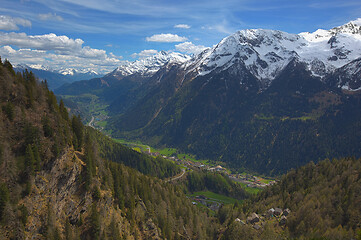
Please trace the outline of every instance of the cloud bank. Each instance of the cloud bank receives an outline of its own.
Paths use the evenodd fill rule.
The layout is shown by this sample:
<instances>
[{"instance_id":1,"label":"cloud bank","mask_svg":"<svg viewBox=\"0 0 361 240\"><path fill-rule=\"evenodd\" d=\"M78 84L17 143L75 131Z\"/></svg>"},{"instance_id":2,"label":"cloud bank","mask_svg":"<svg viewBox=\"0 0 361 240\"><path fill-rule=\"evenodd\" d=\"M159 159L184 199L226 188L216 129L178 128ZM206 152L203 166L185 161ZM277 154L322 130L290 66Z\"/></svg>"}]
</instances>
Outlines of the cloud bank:
<instances>
[{"instance_id":1,"label":"cloud bank","mask_svg":"<svg viewBox=\"0 0 361 240\"><path fill-rule=\"evenodd\" d=\"M176 42L183 42L189 40L185 37L183 37L176 35L178 34L172 34L169 33L165 34L159 34L151 36L146 38L146 41L151 42L165 42L169 43Z\"/></svg>"},{"instance_id":2,"label":"cloud bank","mask_svg":"<svg viewBox=\"0 0 361 240\"><path fill-rule=\"evenodd\" d=\"M121 57L116 56L112 53L108 54L105 50L92 48L88 46L83 46L84 41L81 39L73 39L66 36L58 36L52 33L43 35L28 35L24 33L14 33L16 32L6 33L0 32L0 55L3 58L7 58L15 63L50 65L54 68L75 68L77 69L92 68L101 73L105 73L111 71L119 65Z\"/></svg>"},{"instance_id":3,"label":"cloud bank","mask_svg":"<svg viewBox=\"0 0 361 240\"><path fill-rule=\"evenodd\" d=\"M59 16L55 13L48 13L46 14L38 14L39 19L43 21L63 21L64 19L60 16Z\"/></svg>"},{"instance_id":4,"label":"cloud bank","mask_svg":"<svg viewBox=\"0 0 361 240\"><path fill-rule=\"evenodd\" d=\"M195 45L191 42L185 42L183 43L182 43L175 45L177 51L178 51L190 54L197 54L201 52L207 48L207 47L200 45Z\"/></svg>"},{"instance_id":5,"label":"cloud bank","mask_svg":"<svg viewBox=\"0 0 361 240\"><path fill-rule=\"evenodd\" d=\"M14 18L9 16L1 15L0 16L0 30L10 31L13 30L19 30L19 26L27 27L31 27L31 22L28 20L21 18Z\"/></svg>"},{"instance_id":6,"label":"cloud bank","mask_svg":"<svg viewBox=\"0 0 361 240\"><path fill-rule=\"evenodd\" d=\"M174 28L187 29L191 28L192 27L186 24L178 24L174 26Z\"/></svg>"},{"instance_id":7,"label":"cloud bank","mask_svg":"<svg viewBox=\"0 0 361 240\"><path fill-rule=\"evenodd\" d=\"M131 57L136 58L138 57L142 59L142 58L146 58L154 55L158 53L158 51L153 49L147 49L149 50L144 50L139 53L133 53L131 56Z\"/></svg>"}]
</instances>

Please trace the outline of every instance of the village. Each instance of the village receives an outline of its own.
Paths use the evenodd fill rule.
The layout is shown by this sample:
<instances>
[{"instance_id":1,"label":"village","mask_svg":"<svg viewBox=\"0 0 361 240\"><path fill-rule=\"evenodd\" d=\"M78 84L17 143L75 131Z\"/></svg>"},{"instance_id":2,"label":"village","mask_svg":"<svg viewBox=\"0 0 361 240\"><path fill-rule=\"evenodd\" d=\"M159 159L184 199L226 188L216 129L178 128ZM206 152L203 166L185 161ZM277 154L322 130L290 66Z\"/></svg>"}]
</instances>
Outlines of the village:
<instances>
[{"instance_id":1,"label":"village","mask_svg":"<svg viewBox=\"0 0 361 240\"><path fill-rule=\"evenodd\" d=\"M250 174L238 174L230 173L230 171L224 167L220 165L213 166L203 163L204 162L193 161L189 159L184 156L183 158L179 158L175 156L168 156L162 155L157 152L152 152L149 150L144 152L155 157L160 156L166 159L173 161L177 164L185 167L189 170L204 170L214 172L218 172L223 174L227 176L232 180L243 184L251 188L255 188L262 189L268 186L275 184L277 182L274 180L265 181L263 178Z\"/></svg>"},{"instance_id":2,"label":"village","mask_svg":"<svg viewBox=\"0 0 361 240\"><path fill-rule=\"evenodd\" d=\"M235 222L237 222L242 225L251 225L254 229L258 230L262 230L266 223L271 222L278 223L279 226L285 226L287 221L287 217L291 214L291 210L287 208L283 209L276 207L277 208L272 208L268 210L264 213L260 215L254 212L249 215L245 221L238 218L235 219Z\"/></svg>"}]
</instances>

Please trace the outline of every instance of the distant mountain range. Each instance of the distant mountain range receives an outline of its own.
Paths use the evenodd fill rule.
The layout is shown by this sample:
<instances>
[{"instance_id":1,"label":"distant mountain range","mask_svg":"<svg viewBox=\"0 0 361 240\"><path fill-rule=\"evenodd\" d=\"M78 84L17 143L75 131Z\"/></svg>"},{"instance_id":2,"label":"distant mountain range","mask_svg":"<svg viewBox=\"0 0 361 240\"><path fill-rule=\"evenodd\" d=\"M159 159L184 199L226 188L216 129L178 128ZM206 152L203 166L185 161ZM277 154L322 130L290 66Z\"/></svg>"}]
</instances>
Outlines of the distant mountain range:
<instances>
[{"instance_id":1,"label":"distant mountain range","mask_svg":"<svg viewBox=\"0 0 361 240\"><path fill-rule=\"evenodd\" d=\"M137 138L158 145L173 146L198 155L198 157L223 161L236 168L244 168L266 173L279 173L313 160L328 157L347 156L352 155L361 156L361 144L359 140L361 136L361 81L360 77L361 55L361 18L341 26L328 30L318 30L312 33L291 34L275 30L254 29L239 31L225 38L215 46L191 58L179 54L163 52L151 58L122 66L104 77L75 83L57 90L57 94L70 95L78 95L84 93L92 93L108 105L111 116L106 127L119 137Z\"/></svg>"},{"instance_id":2,"label":"distant mountain range","mask_svg":"<svg viewBox=\"0 0 361 240\"><path fill-rule=\"evenodd\" d=\"M33 72L36 76L42 80L47 80L49 88L52 90L61 86L64 84L68 84L76 81L93 79L91 78L102 76L96 72L92 70L86 69L81 71L73 69L67 69L53 70L45 66L39 65L30 65L32 66L24 65L16 65L13 70L22 72L26 69Z\"/></svg>"}]
</instances>

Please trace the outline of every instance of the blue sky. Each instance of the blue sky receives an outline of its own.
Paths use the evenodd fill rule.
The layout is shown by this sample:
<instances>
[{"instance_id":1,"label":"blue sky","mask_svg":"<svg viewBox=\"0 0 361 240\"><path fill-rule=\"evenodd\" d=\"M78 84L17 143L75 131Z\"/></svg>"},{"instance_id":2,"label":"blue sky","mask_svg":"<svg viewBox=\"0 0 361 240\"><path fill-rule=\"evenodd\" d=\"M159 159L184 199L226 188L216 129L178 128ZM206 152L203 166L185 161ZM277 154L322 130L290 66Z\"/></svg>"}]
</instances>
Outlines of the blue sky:
<instances>
[{"instance_id":1,"label":"blue sky","mask_svg":"<svg viewBox=\"0 0 361 240\"><path fill-rule=\"evenodd\" d=\"M298 33L306 31L312 32L320 28L327 29L344 24L361 16L361 1L321 0L288 1L282 0L178 0L63 0L0 0L0 56L16 63L48 65L54 69L70 67L91 69L101 72L108 72L126 60L131 61L153 54L160 50L173 51L180 51L184 53L197 53L205 47L210 47L218 43L221 39L238 30L252 28L275 29L292 33Z\"/></svg>"}]
</instances>

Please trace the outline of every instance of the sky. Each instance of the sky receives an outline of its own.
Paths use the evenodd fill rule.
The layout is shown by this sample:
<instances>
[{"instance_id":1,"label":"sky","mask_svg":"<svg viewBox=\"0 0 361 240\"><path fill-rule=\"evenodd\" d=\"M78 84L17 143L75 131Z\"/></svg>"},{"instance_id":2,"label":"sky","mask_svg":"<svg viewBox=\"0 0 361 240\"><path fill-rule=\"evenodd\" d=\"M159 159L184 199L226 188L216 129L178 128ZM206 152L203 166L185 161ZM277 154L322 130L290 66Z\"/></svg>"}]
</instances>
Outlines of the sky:
<instances>
[{"instance_id":1,"label":"sky","mask_svg":"<svg viewBox=\"0 0 361 240\"><path fill-rule=\"evenodd\" d=\"M361 17L361 1L347 0L305 0L301 1L287 0L156 0L0 0L0 55L2 59L8 58L13 64L43 65L55 70L68 68L93 70L103 74L111 71L127 61L134 61L138 59L153 55L162 50L170 52L175 51L187 54L197 54L205 48L214 46L225 37L239 30L259 28L280 30L291 33L312 32L318 29L330 29Z\"/></svg>"}]
</instances>

